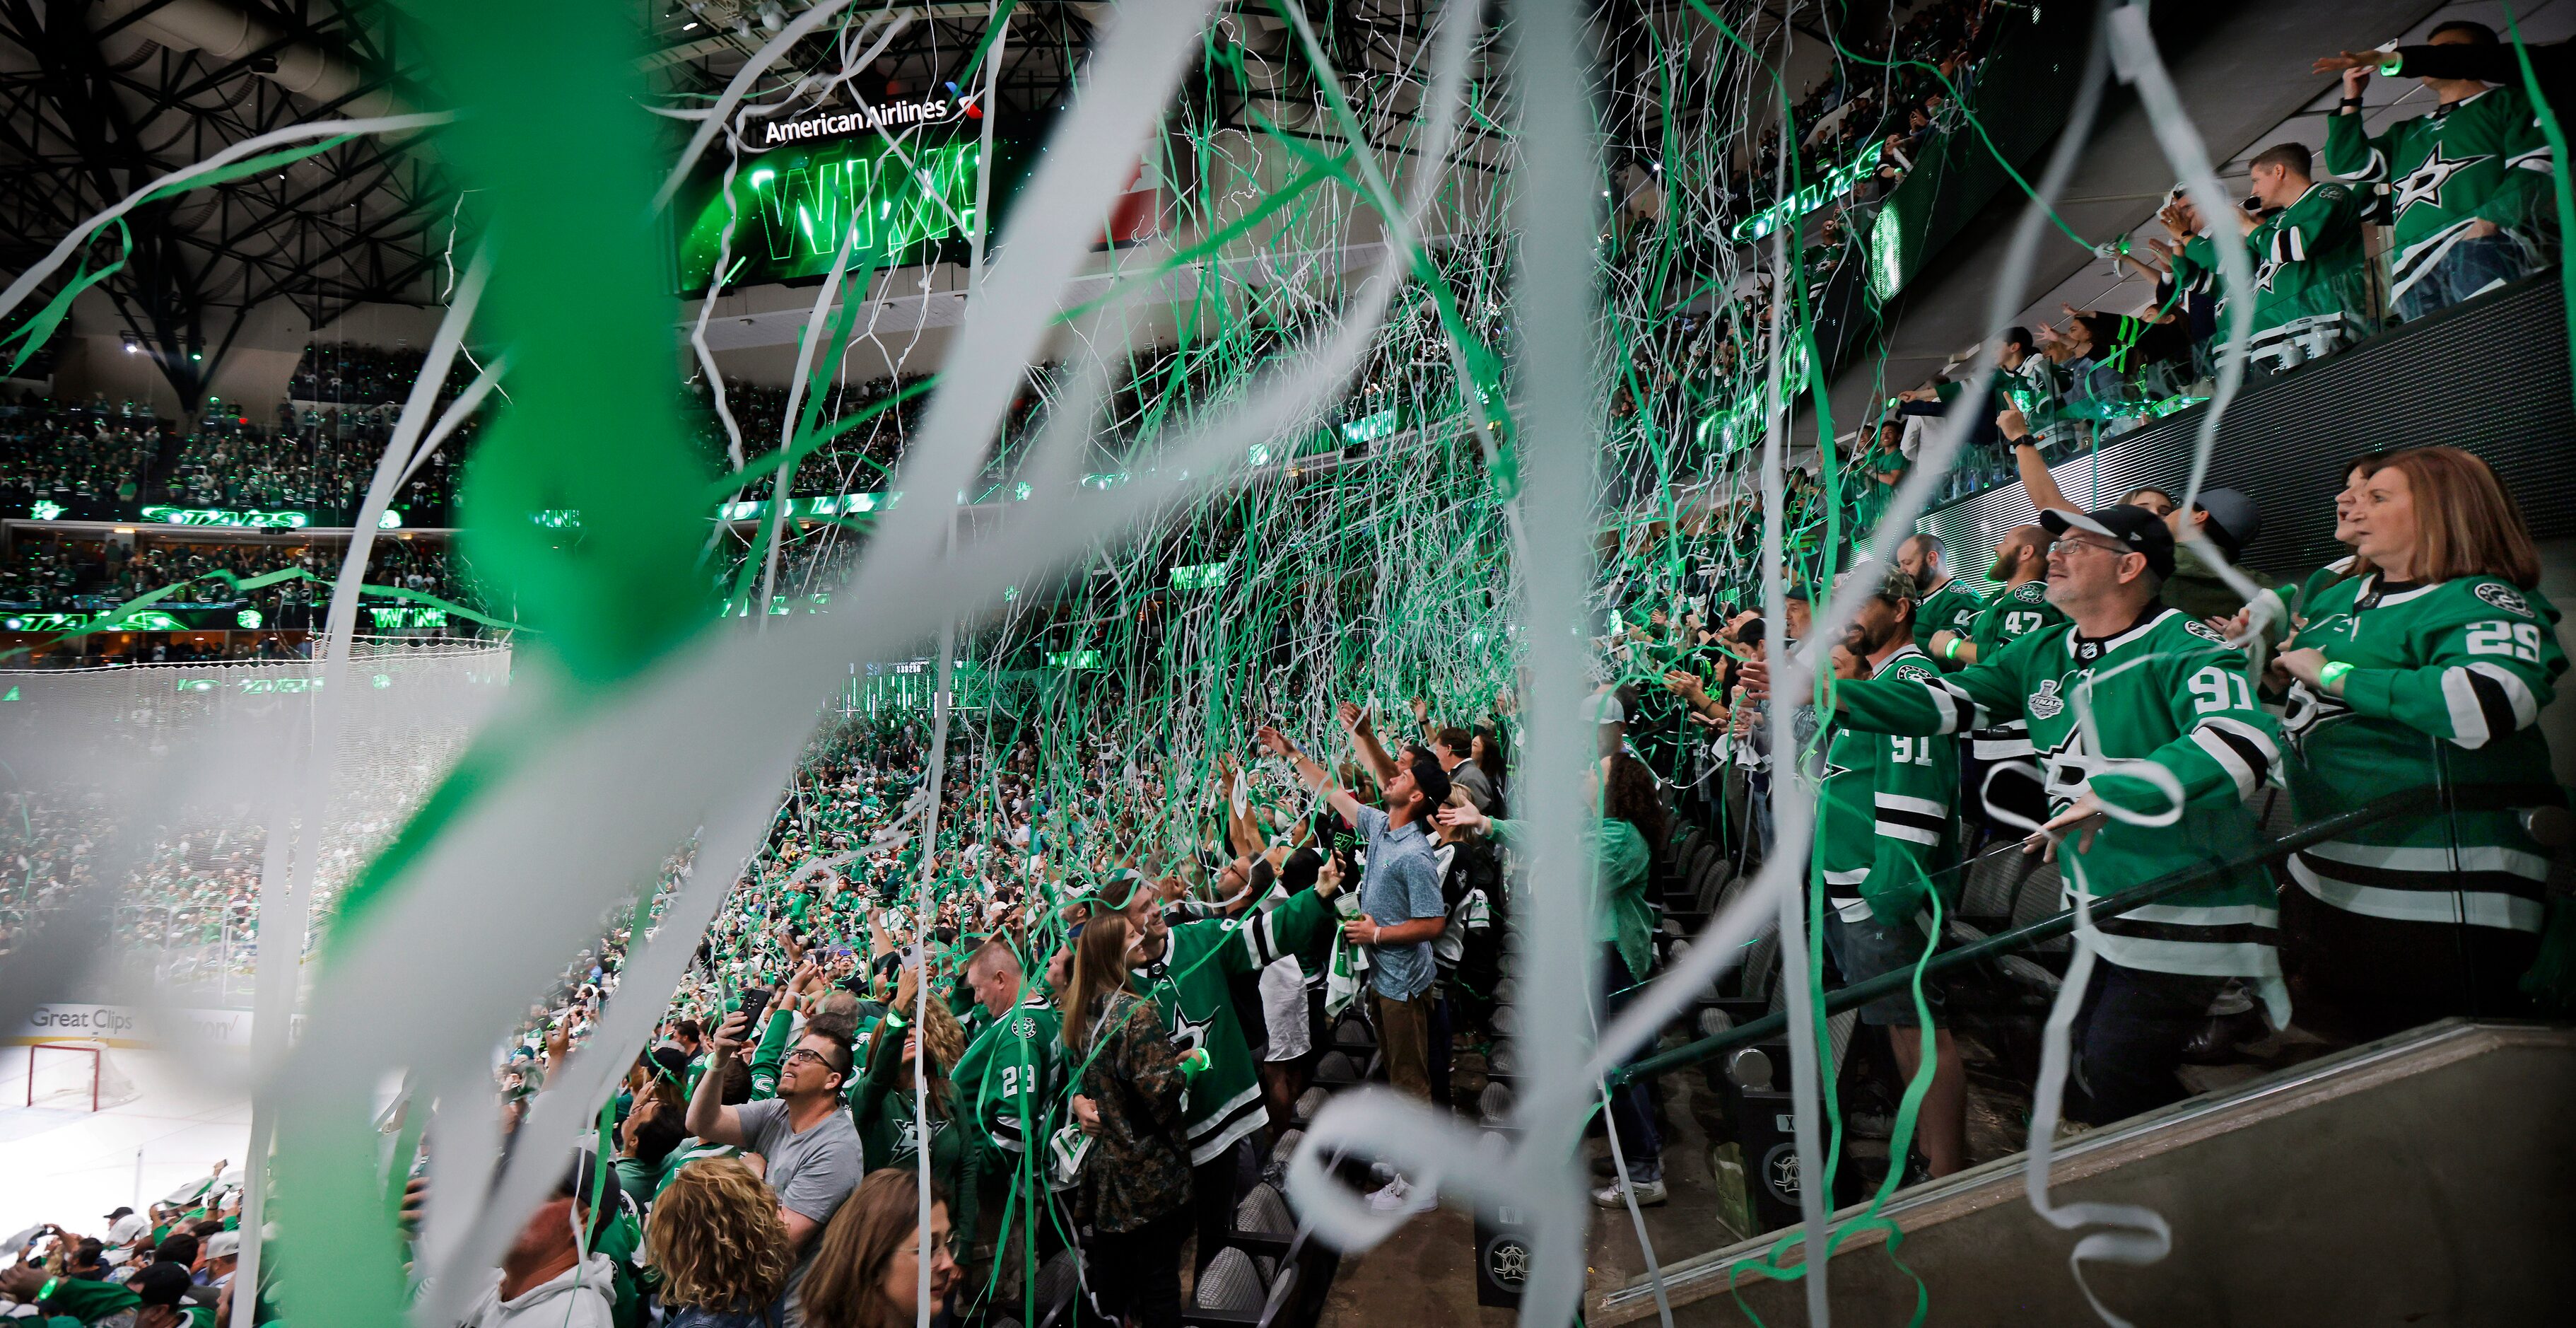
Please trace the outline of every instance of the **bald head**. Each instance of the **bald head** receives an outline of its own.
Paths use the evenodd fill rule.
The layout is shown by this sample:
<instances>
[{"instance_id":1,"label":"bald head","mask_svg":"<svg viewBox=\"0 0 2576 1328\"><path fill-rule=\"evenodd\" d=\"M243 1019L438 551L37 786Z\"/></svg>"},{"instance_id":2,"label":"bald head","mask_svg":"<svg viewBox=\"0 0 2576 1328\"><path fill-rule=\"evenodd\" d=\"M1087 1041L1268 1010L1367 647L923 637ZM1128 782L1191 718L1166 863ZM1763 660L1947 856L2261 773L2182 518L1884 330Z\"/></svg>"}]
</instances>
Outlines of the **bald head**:
<instances>
[{"instance_id":1,"label":"bald head","mask_svg":"<svg viewBox=\"0 0 2576 1328\"><path fill-rule=\"evenodd\" d=\"M1006 941L996 937L983 943L969 959L965 974L968 985L978 1003L995 1016L1005 1013L1018 1001L1023 983L1023 969L1017 954Z\"/></svg>"}]
</instances>

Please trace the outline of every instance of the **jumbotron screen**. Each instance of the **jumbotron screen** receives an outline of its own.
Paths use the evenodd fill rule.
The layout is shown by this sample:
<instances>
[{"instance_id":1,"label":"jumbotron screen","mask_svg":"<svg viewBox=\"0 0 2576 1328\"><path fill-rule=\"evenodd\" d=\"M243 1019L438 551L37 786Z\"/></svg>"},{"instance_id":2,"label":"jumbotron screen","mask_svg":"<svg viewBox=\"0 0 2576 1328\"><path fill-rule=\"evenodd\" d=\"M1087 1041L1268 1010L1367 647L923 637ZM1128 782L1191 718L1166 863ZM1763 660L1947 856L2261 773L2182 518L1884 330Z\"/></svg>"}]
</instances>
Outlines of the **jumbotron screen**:
<instances>
[{"instance_id":1,"label":"jumbotron screen","mask_svg":"<svg viewBox=\"0 0 2576 1328\"><path fill-rule=\"evenodd\" d=\"M960 95L951 84L926 96L852 100L750 125L742 131L749 149L735 165L731 189L725 189L726 156L712 149L678 199L678 282L682 292L703 293L722 255L727 287L818 278L828 272L847 232L851 232L852 265L895 266L962 256L974 227L985 120L974 93ZM1026 168L1034 125L996 126L988 201L997 221Z\"/></svg>"}]
</instances>

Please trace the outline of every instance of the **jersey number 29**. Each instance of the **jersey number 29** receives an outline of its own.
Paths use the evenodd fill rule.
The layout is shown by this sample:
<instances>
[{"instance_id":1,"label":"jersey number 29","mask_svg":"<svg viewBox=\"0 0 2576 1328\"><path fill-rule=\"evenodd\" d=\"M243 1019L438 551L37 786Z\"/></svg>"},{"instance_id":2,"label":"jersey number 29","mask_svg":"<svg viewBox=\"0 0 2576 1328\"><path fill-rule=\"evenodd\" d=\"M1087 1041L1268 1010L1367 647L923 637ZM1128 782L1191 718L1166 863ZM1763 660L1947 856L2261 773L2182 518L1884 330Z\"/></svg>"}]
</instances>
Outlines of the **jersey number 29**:
<instances>
[{"instance_id":1,"label":"jersey number 29","mask_svg":"<svg viewBox=\"0 0 2576 1328\"><path fill-rule=\"evenodd\" d=\"M2467 630L2466 647L2470 654L2502 655L2532 663L2538 663L2541 638L2539 624L2494 621L2469 625Z\"/></svg>"}]
</instances>

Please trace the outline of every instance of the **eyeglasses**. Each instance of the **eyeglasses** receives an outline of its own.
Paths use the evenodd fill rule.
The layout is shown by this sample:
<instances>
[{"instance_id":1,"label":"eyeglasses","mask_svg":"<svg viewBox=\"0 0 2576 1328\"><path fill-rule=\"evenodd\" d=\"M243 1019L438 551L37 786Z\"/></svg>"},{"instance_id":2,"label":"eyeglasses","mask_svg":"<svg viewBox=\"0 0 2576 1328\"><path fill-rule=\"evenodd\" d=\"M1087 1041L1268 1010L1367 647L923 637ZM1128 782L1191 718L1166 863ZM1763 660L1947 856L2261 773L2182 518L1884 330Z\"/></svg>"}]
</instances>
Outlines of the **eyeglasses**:
<instances>
[{"instance_id":1,"label":"eyeglasses","mask_svg":"<svg viewBox=\"0 0 2576 1328\"><path fill-rule=\"evenodd\" d=\"M795 1063L801 1058L811 1060L829 1070L833 1069L826 1058L820 1053L808 1048L800 1048L792 1049L783 1059L782 1065Z\"/></svg>"},{"instance_id":2,"label":"eyeglasses","mask_svg":"<svg viewBox=\"0 0 2576 1328\"><path fill-rule=\"evenodd\" d=\"M2111 544L2099 540L2062 537L2048 544L2048 552L2053 554L2063 550L2068 551L2086 549L2110 552L2116 556L2136 551L2122 546Z\"/></svg>"}]
</instances>

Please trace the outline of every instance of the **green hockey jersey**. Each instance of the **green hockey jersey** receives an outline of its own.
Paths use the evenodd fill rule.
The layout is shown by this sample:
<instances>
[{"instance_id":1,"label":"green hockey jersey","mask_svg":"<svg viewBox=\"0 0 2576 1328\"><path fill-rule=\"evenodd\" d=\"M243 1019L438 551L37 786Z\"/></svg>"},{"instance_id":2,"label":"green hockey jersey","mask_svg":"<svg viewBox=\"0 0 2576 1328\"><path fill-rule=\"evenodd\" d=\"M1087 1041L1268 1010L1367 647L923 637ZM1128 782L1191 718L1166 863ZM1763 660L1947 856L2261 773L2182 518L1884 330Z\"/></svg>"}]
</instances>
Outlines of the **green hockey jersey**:
<instances>
[{"instance_id":1,"label":"green hockey jersey","mask_svg":"<svg viewBox=\"0 0 2576 1328\"><path fill-rule=\"evenodd\" d=\"M2110 819L2084 850L2073 836L2060 845L2060 860L2077 862L2094 897L2111 895L2250 850L2257 830L2243 800L2279 770L2278 723L2254 701L2243 652L2229 648L2214 630L2170 608L2152 604L2133 626L2104 639L2084 638L2071 623L2030 633L1974 667L1933 680L1895 679L1844 682L1835 689L1844 723L1851 728L1922 735L1956 734L2024 717L2043 768L2054 813L2088 791L2104 803L2147 816L2176 810L2161 787L2130 771L2152 764L2174 779L2184 794L2178 822L2151 826ZM2101 957L2130 968L2184 974L2245 976L2260 982L2277 1022L2289 1014L2277 956L2278 920L2269 877L2259 865L2225 872L2216 879L2099 924Z\"/></svg>"},{"instance_id":2,"label":"green hockey jersey","mask_svg":"<svg viewBox=\"0 0 2576 1328\"><path fill-rule=\"evenodd\" d=\"M1924 598L1917 606L1914 628L1914 646L1929 658L1930 642L1934 632L1951 629L1964 635L1969 633L1986 604L1954 577Z\"/></svg>"},{"instance_id":3,"label":"green hockey jersey","mask_svg":"<svg viewBox=\"0 0 2576 1328\"><path fill-rule=\"evenodd\" d=\"M2047 581L2035 579L2004 588L1987 604L1968 633L1979 660L1991 660L2008 644L2042 629L2067 622L2065 615L2046 601ZM1970 734L1970 754L1979 761L2029 759L2033 754L2026 721L2018 719Z\"/></svg>"},{"instance_id":4,"label":"green hockey jersey","mask_svg":"<svg viewBox=\"0 0 2576 1328\"><path fill-rule=\"evenodd\" d=\"M1955 808L1959 770L1955 737L1874 732L1839 726L1827 748L1815 848L1828 900L1846 921L1876 920L1891 925L1909 920L1921 909L1926 881L1951 863L1956 847ZM1870 677L1883 682L1929 683L1940 677L1929 656L1908 645L1884 659Z\"/></svg>"},{"instance_id":5,"label":"green hockey jersey","mask_svg":"<svg viewBox=\"0 0 2576 1328\"><path fill-rule=\"evenodd\" d=\"M2552 166L2549 147L2523 89L2509 85L2497 87L2392 126L2382 135L2368 135L2361 114L2328 115L2324 160L2328 169L2347 178L2389 185L2392 193L2391 299L2401 298L2480 219L2526 235L2545 218Z\"/></svg>"},{"instance_id":6,"label":"green hockey jersey","mask_svg":"<svg viewBox=\"0 0 2576 1328\"><path fill-rule=\"evenodd\" d=\"M2363 206L2348 185L2320 180L2288 206L2271 212L2244 237L2253 268L2255 307L2249 336L2312 320L2339 319L2358 324L2368 306L2368 261L2362 244ZM2215 296L2223 329L2227 296L2214 242L2204 235L2191 239L2173 259L2173 278L2184 289Z\"/></svg>"},{"instance_id":7,"label":"green hockey jersey","mask_svg":"<svg viewBox=\"0 0 2576 1328\"><path fill-rule=\"evenodd\" d=\"M2469 577L2428 585L2388 585L2374 574L2337 582L2320 591L2293 646L2320 648L2329 661L2352 664L2335 697L2296 683L2283 725L2295 746L2289 781L2302 822L2339 813L2384 795L2439 785L2484 784L2528 785L2538 801L2561 802L2545 739L2534 723L2568 664L2556 636L2559 611L2544 598L2495 577ZM2296 884L2329 905L2369 916L2403 921L2448 922L2538 932L2551 859L2510 809L2410 816L2363 826L2294 854L2288 863Z\"/></svg>"},{"instance_id":8,"label":"green hockey jersey","mask_svg":"<svg viewBox=\"0 0 2576 1328\"><path fill-rule=\"evenodd\" d=\"M1338 921L1327 902L1312 891L1300 891L1273 910L1235 919L1209 919L1170 928L1164 956L1135 973L1132 986L1155 1000L1179 1054L1205 1047L1211 1064L1190 1082L1185 1121L1193 1166L1206 1164L1266 1123L1255 1062L1235 1010L1228 978L1257 973L1277 959L1309 948Z\"/></svg>"},{"instance_id":9,"label":"green hockey jersey","mask_svg":"<svg viewBox=\"0 0 2576 1328\"><path fill-rule=\"evenodd\" d=\"M1061 1017L1045 993L1034 989L1007 1017L993 1021L969 1046L952 1074L952 1082L993 1148L1015 1159L1024 1153L1028 1139L1045 1139L1053 1132L1058 1092L1063 1086Z\"/></svg>"}]
</instances>

